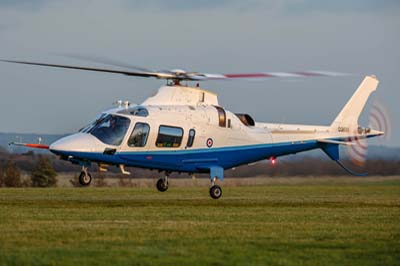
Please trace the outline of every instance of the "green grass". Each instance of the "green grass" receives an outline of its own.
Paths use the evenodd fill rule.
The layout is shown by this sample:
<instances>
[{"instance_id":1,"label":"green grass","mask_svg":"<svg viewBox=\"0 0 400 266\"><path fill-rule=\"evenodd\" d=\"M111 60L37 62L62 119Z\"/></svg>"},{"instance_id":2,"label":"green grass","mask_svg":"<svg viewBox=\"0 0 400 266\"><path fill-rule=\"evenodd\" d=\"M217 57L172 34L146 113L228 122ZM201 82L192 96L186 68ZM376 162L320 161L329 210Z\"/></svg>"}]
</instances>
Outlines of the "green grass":
<instances>
[{"instance_id":1,"label":"green grass","mask_svg":"<svg viewBox=\"0 0 400 266\"><path fill-rule=\"evenodd\" d=\"M151 188L64 188L42 189L0 189L0 265L7 265L306 265L400 265L400 179L395 179L370 182L353 182L348 179L329 184L321 183L316 180L301 184L271 184L267 186L224 187L223 196L220 200L209 199L207 187L173 187L173 179L168 192L160 193Z\"/></svg>"}]
</instances>

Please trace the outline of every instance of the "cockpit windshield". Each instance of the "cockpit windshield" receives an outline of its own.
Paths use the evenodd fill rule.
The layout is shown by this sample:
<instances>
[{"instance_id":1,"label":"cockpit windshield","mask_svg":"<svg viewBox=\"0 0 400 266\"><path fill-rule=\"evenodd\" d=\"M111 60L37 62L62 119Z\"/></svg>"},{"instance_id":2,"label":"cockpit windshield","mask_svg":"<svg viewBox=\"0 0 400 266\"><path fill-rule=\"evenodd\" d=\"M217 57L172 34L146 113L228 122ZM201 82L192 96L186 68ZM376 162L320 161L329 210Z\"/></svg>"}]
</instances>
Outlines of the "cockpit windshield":
<instances>
[{"instance_id":1,"label":"cockpit windshield","mask_svg":"<svg viewBox=\"0 0 400 266\"><path fill-rule=\"evenodd\" d=\"M101 141L106 144L117 146L120 145L128 129L130 124L130 120L125 117L114 115L108 115L100 119L95 124L88 132L97 138Z\"/></svg>"},{"instance_id":2,"label":"cockpit windshield","mask_svg":"<svg viewBox=\"0 0 400 266\"><path fill-rule=\"evenodd\" d=\"M83 127L78 131L84 133L88 133L90 130L92 128L100 122L107 114L108 113L103 113L97 117L96 118L94 121L84 127Z\"/></svg>"}]
</instances>

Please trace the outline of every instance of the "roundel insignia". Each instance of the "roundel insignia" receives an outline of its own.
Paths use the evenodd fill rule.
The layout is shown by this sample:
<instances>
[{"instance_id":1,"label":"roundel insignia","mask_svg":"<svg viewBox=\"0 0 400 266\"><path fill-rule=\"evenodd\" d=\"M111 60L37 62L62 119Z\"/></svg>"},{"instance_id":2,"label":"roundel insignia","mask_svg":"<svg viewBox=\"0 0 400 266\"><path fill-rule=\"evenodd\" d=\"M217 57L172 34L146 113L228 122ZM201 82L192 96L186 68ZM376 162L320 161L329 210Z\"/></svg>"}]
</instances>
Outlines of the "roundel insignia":
<instances>
[{"instance_id":1,"label":"roundel insignia","mask_svg":"<svg viewBox=\"0 0 400 266\"><path fill-rule=\"evenodd\" d=\"M213 139L212 138L208 138L206 142L207 147L211 148L213 145Z\"/></svg>"}]
</instances>

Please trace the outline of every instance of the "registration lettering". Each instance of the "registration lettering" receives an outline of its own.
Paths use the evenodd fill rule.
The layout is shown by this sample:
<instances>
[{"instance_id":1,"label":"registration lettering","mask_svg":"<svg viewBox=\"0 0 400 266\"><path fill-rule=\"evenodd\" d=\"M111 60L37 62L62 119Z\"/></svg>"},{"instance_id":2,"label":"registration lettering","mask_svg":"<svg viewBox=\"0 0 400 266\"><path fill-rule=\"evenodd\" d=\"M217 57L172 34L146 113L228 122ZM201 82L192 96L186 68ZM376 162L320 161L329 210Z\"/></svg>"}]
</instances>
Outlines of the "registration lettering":
<instances>
[{"instance_id":1,"label":"registration lettering","mask_svg":"<svg viewBox=\"0 0 400 266\"><path fill-rule=\"evenodd\" d=\"M350 131L348 127L338 127L338 132L349 132Z\"/></svg>"}]
</instances>

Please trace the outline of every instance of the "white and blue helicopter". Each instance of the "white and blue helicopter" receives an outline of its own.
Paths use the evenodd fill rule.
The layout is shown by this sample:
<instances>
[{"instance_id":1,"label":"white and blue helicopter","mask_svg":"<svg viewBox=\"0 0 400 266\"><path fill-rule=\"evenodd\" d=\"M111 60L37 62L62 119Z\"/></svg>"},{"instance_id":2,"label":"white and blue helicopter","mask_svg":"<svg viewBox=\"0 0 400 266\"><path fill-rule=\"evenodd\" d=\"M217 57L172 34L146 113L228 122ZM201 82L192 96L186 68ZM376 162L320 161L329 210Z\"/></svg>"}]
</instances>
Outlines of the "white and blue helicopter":
<instances>
[{"instance_id":1,"label":"white and blue helicopter","mask_svg":"<svg viewBox=\"0 0 400 266\"><path fill-rule=\"evenodd\" d=\"M358 175L344 166L339 159L339 145L353 145L355 140L384 135L382 131L359 126L358 119L371 93L375 91L379 82L375 76L366 76L356 91L332 123L328 126L284 124L277 124L256 122L249 114L231 112L221 106L215 93L202 89L197 85L193 87L180 85L182 81L192 81L196 82L208 80L284 77L325 76L336 76L340 73L318 71L286 73L222 74L209 74L179 70L165 71L153 71L142 68L131 67L135 70L120 70L9 60L0 60L4 62L121 74L130 76L149 77L167 80L167 84L159 89L157 94L138 105L120 101L118 107L102 112L92 123L73 134L62 138L49 145L29 143L11 143L28 147L46 149L63 159L82 166L82 171L79 177L80 184L85 187L91 183L92 177L87 168L93 163L97 163L100 170L106 170L110 166L118 166L123 174L130 174L124 167L137 167L158 170L166 174L155 183L159 191L166 191L168 187L168 177L171 172L208 173L210 177L210 195L214 200L222 196L222 188L215 182L224 180L224 170L266 159L274 161L277 157L315 149L321 149L350 174Z\"/></svg>"}]
</instances>

